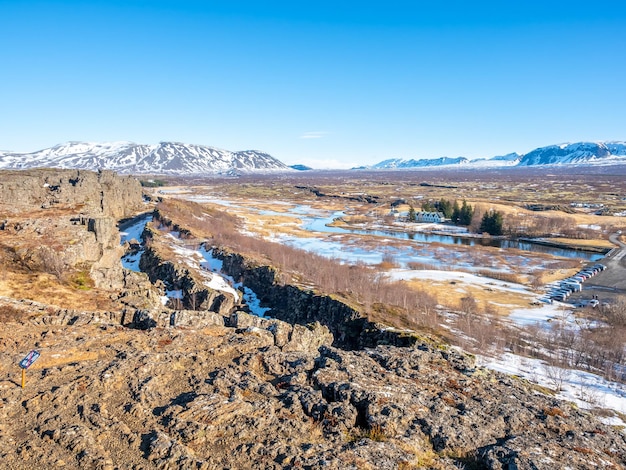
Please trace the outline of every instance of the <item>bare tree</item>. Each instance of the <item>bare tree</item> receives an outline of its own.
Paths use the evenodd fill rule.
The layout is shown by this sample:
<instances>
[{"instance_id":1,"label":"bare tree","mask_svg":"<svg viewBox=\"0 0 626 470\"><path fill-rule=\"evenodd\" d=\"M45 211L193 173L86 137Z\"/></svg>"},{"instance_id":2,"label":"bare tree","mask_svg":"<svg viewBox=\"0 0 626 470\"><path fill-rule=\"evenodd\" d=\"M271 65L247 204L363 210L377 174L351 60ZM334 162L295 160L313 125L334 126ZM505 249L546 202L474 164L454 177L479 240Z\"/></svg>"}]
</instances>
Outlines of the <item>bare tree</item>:
<instances>
[{"instance_id":1,"label":"bare tree","mask_svg":"<svg viewBox=\"0 0 626 470\"><path fill-rule=\"evenodd\" d=\"M39 257L43 271L53 275L58 279L61 280L66 271L68 266L62 254L48 246L42 246L39 251Z\"/></svg>"},{"instance_id":2,"label":"bare tree","mask_svg":"<svg viewBox=\"0 0 626 470\"><path fill-rule=\"evenodd\" d=\"M569 377L571 375L571 371L565 367L559 367L558 365L554 365L546 363L544 363L543 368L547 378L554 387L554 388L557 393L561 391L564 383Z\"/></svg>"}]
</instances>

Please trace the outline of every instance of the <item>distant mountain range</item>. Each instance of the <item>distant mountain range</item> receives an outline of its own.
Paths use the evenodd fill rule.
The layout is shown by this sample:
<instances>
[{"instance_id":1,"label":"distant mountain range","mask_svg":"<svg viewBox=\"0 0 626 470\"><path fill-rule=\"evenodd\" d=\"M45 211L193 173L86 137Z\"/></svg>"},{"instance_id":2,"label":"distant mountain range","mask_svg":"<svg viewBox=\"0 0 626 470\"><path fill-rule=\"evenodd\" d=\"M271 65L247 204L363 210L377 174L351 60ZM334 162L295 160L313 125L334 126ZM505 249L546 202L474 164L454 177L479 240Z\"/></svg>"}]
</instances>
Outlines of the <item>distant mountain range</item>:
<instances>
[{"instance_id":1,"label":"distant mountain range","mask_svg":"<svg viewBox=\"0 0 626 470\"><path fill-rule=\"evenodd\" d=\"M435 166L456 165L465 164L469 162L468 158L462 157L453 158L443 157L432 159L424 159L416 160L412 159L408 160L398 158L385 160L376 164L371 167L373 169L387 169L396 168L400 169L405 168L428 167Z\"/></svg>"},{"instance_id":2,"label":"distant mountain range","mask_svg":"<svg viewBox=\"0 0 626 470\"><path fill-rule=\"evenodd\" d=\"M538 148L524 155L513 153L502 156L498 156L487 159L470 159L463 157L452 158L444 157L433 159L388 159L368 167L359 167L359 169L416 169L437 166L445 166L475 168L515 166L561 165L582 164L586 165L593 164L626 164L626 142L579 142L581 143L554 145Z\"/></svg>"},{"instance_id":3,"label":"distant mountain range","mask_svg":"<svg viewBox=\"0 0 626 470\"><path fill-rule=\"evenodd\" d=\"M169 142L164 142L154 145L145 145L128 142L99 143L69 142L46 149L30 153L22 153L0 152L0 168L21 169L39 167L67 168L88 170L107 169L130 174L170 174L174 175L231 174L258 172L293 171L277 159L265 153L254 150L233 152L206 146Z\"/></svg>"},{"instance_id":4,"label":"distant mountain range","mask_svg":"<svg viewBox=\"0 0 626 470\"><path fill-rule=\"evenodd\" d=\"M310 167L302 164L296 164L294 165L290 165L290 168L300 171L307 171L312 170L314 169Z\"/></svg>"},{"instance_id":5,"label":"distant mountain range","mask_svg":"<svg viewBox=\"0 0 626 470\"><path fill-rule=\"evenodd\" d=\"M233 152L206 146L164 141L155 145L145 145L128 142L100 143L68 142L50 148L30 153L0 152L0 169L22 169L38 167L48 167L92 170L107 169L129 174L155 174L188 175L216 174L231 175L260 172L304 171L311 169L303 165L294 165L290 167L268 154L254 150ZM459 168L520 167L546 165L591 165L626 164L626 142L585 142L549 146L535 149L524 155L515 153L489 158L471 160L466 157L425 159L388 159L371 166L364 166L357 169L416 169L434 167Z\"/></svg>"}]
</instances>

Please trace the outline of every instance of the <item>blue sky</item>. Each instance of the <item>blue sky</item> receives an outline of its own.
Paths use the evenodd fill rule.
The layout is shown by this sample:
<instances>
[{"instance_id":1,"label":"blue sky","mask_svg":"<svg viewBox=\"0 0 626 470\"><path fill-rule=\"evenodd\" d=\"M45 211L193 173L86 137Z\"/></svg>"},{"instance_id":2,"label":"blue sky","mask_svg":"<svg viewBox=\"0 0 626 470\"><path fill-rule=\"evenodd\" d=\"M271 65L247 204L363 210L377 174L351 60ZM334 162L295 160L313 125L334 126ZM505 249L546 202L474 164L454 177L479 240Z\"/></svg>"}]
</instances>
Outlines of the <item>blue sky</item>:
<instances>
[{"instance_id":1,"label":"blue sky","mask_svg":"<svg viewBox=\"0 0 626 470\"><path fill-rule=\"evenodd\" d=\"M381 2L301 1L74 1L0 0L0 150L32 151L70 140L156 142L169 140L214 146L231 150L261 149L289 164L304 163L319 168L372 164L387 158L489 157L515 151L523 153L540 146L580 140L626 140L626 1L523 1L388 1Z\"/></svg>"}]
</instances>

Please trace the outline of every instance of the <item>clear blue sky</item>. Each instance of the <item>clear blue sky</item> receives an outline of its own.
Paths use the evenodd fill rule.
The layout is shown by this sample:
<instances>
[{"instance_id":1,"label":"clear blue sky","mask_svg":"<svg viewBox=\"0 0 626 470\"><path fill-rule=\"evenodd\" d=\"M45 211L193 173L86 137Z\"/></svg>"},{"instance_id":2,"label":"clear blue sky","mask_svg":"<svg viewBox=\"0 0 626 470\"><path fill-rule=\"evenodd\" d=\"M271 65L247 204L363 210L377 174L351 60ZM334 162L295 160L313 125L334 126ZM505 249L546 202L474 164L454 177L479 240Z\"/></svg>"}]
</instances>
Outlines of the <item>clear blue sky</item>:
<instances>
[{"instance_id":1,"label":"clear blue sky","mask_svg":"<svg viewBox=\"0 0 626 470\"><path fill-rule=\"evenodd\" d=\"M0 0L0 150L33 151L69 140L157 142L167 140L209 145L232 150L261 149L289 164L304 163L316 167L342 167L373 163L387 158L486 157L569 141L626 139L626 1L412 1L348 2L339 0L243 1L156 0L76 1Z\"/></svg>"}]
</instances>

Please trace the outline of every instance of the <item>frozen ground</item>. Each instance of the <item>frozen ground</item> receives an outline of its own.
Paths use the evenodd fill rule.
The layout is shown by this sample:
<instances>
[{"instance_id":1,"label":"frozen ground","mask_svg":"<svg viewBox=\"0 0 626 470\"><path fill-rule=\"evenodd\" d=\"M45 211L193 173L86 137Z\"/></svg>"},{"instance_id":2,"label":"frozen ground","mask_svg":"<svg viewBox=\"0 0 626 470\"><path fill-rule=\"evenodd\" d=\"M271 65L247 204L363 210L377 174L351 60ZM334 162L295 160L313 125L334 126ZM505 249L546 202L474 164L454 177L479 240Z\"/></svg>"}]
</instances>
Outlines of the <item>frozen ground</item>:
<instances>
[{"instance_id":1,"label":"frozen ground","mask_svg":"<svg viewBox=\"0 0 626 470\"><path fill-rule=\"evenodd\" d=\"M128 226L122 231L120 231L121 239L121 244L123 245L127 242L134 240L141 243L143 240L141 236L147 222L152 221L152 216L146 216L136 220L133 224ZM144 250L140 250L135 252L124 255L121 260L123 268L137 272L140 272L139 261Z\"/></svg>"},{"instance_id":2,"label":"frozen ground","mask_svg":"<svg viewBox=\"0 0 626 470\"><path fill-rule=\"evenodd\" d=\"M239 300L239 292L232 286L230 281L226 279L218 272L206 269L202 269L202 263L206 262L205 252L198 250L192 249L182 246L179 238L173 233L166 234L173 242L171 246L175 253L179 255L179 258L191 268L201 273L205 280L204 284L208 287L214 290L230 293L235 299Z\"/></svg>"},{"instance_id":3,"label":"frozen ground","mask_svg":"<svg viewBox=\"0 0 626 470\"><path fill-rule=\"evenodd\" d=\"M533 294L523 285L509 282L502 281L486 277L460 271L424 270L394 269L387 274L392 280L406 280L417 279L444 282L454 281L459 283L491 288L506 291L531 295Z\"/></svg>"},{"instance_id":4,"label":"frozen ground","mask_svg":"<svg viewBox=\"0 0 626 470\"><path fill-rule=\"evenodd\" d=\"M626 415L626 384L610 382L597 375L578 370L565 369L546 365L542 360L527 358L509 353L505 353L496 358L481 356L476 357L479 365L505 373L522 377L532 382L554 390L561 388L556 396L562 399L574 402L581 408L587 409L598 408L613 410ZM609 424L626 426L626 423L617 415L602 419Z\"/></svg>"},{"instance_id":5,"label":"frozen ground","mask_svg":"<svg viewBox=\"0 0 626 470\"><path fill-rule=\"evenodd\" d=\"M127 254L122 257L121 260L123 268L138 272L140 271L139 264L140 259L143 252L143 250L139 250L139 251L132 253Z\"/></svg>"},{"instance_id":6,"label":"frozen ground","mask_svg":"<svg viewBox=\"0 0 626 470\"><path fill-rule=\"evenodd\" d=\"M152 220L152 215L146 216L136 220L134 223L128 226L123 230L120 231L121 239L121 245L128 241L129 242L132 240L141 241L141 235L144 229L146 223Z\"/></svg>"},{"instance_id":7,"label":"frozen ground","mask_svg":"<svg viewBox=\"0 0 626 470\"><path fill-rule=\"evenodd\" d=\"M541 306L530 308L518 308L512 309L508 317L509 320L519 325L530 325L545 322L561 316L571 311L571 306L555 302L552 304L544 304Z\"/></svg>"}]
</instances>

